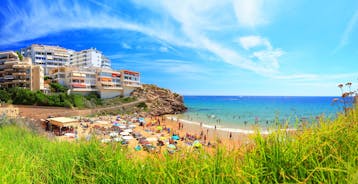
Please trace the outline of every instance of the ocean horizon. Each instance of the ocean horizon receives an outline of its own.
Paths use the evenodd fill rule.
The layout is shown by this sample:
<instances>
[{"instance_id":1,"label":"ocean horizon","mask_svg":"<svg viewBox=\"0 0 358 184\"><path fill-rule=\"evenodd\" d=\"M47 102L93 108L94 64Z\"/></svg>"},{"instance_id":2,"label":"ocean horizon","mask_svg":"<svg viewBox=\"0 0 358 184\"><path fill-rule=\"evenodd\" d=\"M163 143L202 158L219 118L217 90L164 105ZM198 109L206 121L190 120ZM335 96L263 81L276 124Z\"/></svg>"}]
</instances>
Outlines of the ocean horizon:
<instances>
[{"instance_id":1,"label":"ocean horizon","mask_svg":"<svg viewBox=\"0 0 358 184\"><path fill-rule=\"evenodd\" d=\"M333 99L340 97L335 96L242 96L244 95L233 96L185 95L184 98L184 103L188 107L188 111L178 116L181 119L191 122L201 123L208 127L226 128L233 129L251 129L258 126L263 128L272 127L279 125L287 125L291 128L295 128L303 122L310 124L316 123L318 119L322 117L331 119L336 117L338 112L342 112L341 104L333 103Z\"/></svg>"}]
</instances>

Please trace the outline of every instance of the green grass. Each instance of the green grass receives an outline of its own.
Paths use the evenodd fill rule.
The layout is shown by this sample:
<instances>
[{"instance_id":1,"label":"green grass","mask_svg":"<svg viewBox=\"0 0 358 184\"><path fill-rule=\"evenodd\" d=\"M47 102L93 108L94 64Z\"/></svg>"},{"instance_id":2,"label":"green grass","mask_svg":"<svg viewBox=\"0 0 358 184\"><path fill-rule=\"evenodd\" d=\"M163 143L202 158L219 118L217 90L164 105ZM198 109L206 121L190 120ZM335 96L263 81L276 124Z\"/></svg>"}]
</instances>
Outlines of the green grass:
<instances>
[{"instance_id":1,"label":"green grass","mask_svg":"<svg viewBox=\"0 0 358 184\"><path fill-rule=\"evenodd\" d=\"M0 127L0 183L353 183L358 181L358 114L355 110L346 116L339 116L335 121L321 120L319 125L311 127L290 135L285 132L279 131L265 137L259 135L253 136L253 144L247 145L236 151L229 151L221 147L216 148L214 155L201 150L190 152L183 151L172 155L152 155L142 159L132 158L135 152L132 148L126 149L117 144L104 145L94 141L90 142L80 141L74 143L51 141L20 125L8 124Z\"/></svg>"}]
</instances>

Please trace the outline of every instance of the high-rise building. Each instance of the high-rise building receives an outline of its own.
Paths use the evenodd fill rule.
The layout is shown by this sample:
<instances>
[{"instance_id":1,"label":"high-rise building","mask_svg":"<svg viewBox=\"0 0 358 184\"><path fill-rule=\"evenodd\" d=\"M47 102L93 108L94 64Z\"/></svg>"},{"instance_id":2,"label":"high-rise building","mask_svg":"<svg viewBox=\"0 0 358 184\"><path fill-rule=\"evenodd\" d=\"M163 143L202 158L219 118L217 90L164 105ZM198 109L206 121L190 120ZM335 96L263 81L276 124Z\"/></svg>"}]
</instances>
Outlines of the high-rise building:
<instances>
[{"instance_id":1,"label":"high-rise building","mask_svg":"<svg viewBox=\"0 0 358 184\"><path fill-rule=\"evenodd\" d=\"M44 85L43 68L40 66L34 66L31 61L31 58L24 57L21 61L19 57L16 52L10 51L0 52L0 88L9 88L16 87L27 88L34 91L39 90L44 90Z\"/></svg>"},{"instance_id":2,"label":"high-rise building","mask_svg":"<svg viewBox=\"0 0 358 184\"><path fill-rule=\"evenodd\" d=\"M81 67L96 67L107 68L111 68L111 64L109 59L105 56L101 53L103 52L97 50L93 48L89 49L76 52L72 52L70 56L70 66Z\"/></svg>"},{"instance_id":3,"label":"high-rise building","mask_svg":"<svg viewBox=\"0 0 358 184\"><path fill-rule=\"evenodd\" d=\"M42 66L44 69L44 73L47 77L49 75L49 71L54 68L58 67L63 66L69 63L70 55L73 51L57 46L42 45L36 44L32 44L31 46L21 49L21 53L26 57L30 57L32 60L33 64Z\"/></svg>"}]
</instances>

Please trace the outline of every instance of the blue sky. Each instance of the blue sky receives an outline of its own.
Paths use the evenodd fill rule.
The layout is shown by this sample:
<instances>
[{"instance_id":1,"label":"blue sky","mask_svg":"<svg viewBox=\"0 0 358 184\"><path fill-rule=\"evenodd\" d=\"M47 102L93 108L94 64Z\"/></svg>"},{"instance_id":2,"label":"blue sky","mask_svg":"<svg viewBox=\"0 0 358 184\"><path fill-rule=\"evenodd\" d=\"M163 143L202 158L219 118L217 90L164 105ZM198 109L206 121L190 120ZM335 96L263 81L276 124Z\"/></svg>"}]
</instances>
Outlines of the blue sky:
<instances>
[{"instance_id":1,"label":"blue sky","mask_svg":"<svg viewBox=\"0 0 358 184\"><path fill-rule=\"evenodd\" d=\"M205 0L157 1L143 0L121 1L100 1L94 0L84 1L41 1L9 1L3 0L0 6L0 50L16 50L34 43L56 45L76 50L86 49L92 47L97 48L110 58L115 69L125 68L141 72L143 83L153 83L185 95L276 95L299 96L318 96L339 95L338 83L353 82L353 86L357 89L358 79L358 2L333 0L332 1L284 0L243 0L225 1Z\"/></svg>"}]
</instances>

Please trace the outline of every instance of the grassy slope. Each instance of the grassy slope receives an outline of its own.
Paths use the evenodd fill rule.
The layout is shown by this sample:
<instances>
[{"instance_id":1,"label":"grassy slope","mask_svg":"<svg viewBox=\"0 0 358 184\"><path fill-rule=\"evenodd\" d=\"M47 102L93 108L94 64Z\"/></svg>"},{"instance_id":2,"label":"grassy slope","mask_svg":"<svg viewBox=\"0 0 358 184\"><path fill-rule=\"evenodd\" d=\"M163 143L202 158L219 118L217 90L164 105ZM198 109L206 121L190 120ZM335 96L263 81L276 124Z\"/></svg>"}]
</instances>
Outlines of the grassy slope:
<instances>
[{"instance_id":1,"label":"grassy slope","mask_svg":"<svg viewBox=\"0 0 358 184\"><path fill-rule=\"evenodd\" d=\"M189 153L183 151L174 155L154 156L142 159L133 159L134 150L122 148L119 144L110 144L105 146L95 142L81 142L77 143L59 142L52 142L43 137L37 135L25 128L13 125L3 126L0 130L0 183L145 183L241 183L245 182L256 183L306 182L311 183L353 183L358 180L358 113L354 111L346 117L341 115L333 122L321 122L319 127L313 127L295 135L288 136L285 132L277 132L264 139L259 136L254 137L256 146L245 148L240 151L230 152L220 148L216 149L216 154L212 155L199 150Z\"/></svg>"}]
</instances>

